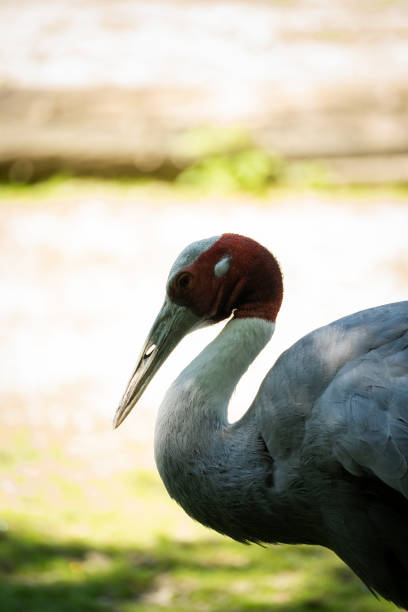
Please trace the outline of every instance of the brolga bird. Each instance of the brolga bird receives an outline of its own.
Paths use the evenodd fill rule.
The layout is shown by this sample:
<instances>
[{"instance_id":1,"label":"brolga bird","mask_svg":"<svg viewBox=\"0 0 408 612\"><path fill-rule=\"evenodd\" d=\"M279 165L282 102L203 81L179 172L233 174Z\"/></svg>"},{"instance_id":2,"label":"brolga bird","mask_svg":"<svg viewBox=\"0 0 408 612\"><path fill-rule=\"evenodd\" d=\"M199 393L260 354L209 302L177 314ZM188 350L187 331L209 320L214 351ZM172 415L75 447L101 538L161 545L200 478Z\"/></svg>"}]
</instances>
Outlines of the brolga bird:
<instances>
[{"instance_id":1,"label":"brolga bird","mask_svg":"<svg viewBox=\"0 0 408 612\"><path fill-rule=\"evenodd\" d=\"M238 422L228 423L228 403L239 379L272 336L283 295L282 275L277 261L268 250L250 238L234 234L225 234L190 244L178 257L169 273L164 304L153 325L115 417L116 427L125 419L164 360L187 333L206 325L229 319L220 333L182 372L169 389L160 408L155 429L155 457L160 475L169 493L192 518L240 542L297 543L321 545L334 551L360 578L370 590L408 610L408 301L385 305L355 313L309 333L282 354L263 381L251 406Z\"/></svg>"}]
</instances>

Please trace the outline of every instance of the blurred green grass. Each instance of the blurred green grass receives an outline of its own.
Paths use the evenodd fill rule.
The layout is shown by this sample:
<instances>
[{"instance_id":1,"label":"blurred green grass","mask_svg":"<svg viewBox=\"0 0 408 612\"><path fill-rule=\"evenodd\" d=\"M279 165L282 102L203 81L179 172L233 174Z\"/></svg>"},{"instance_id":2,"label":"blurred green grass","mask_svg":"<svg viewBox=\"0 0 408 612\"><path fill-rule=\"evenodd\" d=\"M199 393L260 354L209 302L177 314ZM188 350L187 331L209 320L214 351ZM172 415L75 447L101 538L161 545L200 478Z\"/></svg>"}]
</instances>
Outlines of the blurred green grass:
<instances>
[{"instance_id":1,"label":"blurred green grass","mask_svg":"<svg viewBox=\"0 0 408 612\"><path fill-rule=\"evenodd\" d=\"M93 169L84 162L73 166L67 161L56 164L50 160L49 165L43 160L44 170L36 172L36 161L28 159L17 159L8 167L7 163L0 164L0 199L20 197L25 200L47 197L57 191L68 193L72 186L80 184L82 191L87 188L94 190L103 186L105 191L114 188L130 192L137 188L149 189L150 196L168 194L189 198L193 197L250 195L262 198L281 197L286 193L313 191L328 193L332 196L372 198L385 193L406 198L408 191L408 183L381 183L376 179L373 184L347 183L347 176L338 176L327 159L287 159L278 152L267 150L255 142L247 130L241 126L203 126L184 131L175 140L172 155L150 171L129 162L121 170L119 165L97 166ZM31 174L13 172L13 168L28 165L33 168Z\"/></svg>"},{"instance_id":2,"label":"blurred green grass","mask_svg":"<svg viewBox=\"0 0 408 612\"><path fill-rule=\"evenodd\" d=\"M328 612L379 612L391 609L391 604L377 601L333 554L319 547L291 546L258 547L241 545L211 532L192 522L168 497L156 473L148 470L113 471L108 474L98 471L90 453L86 460L71 454L67 438L50 437L51 443L20 426L1 430L0 477L1 504L0 527L0 607L2 611L58 612L112 610L121 612L196 611L232 612L245 611L307 612L313 610ZM129 452L128 466L137 465L136 453Z\"/></svg>"},{"instance_id":3,"label":"blurred green grass","mask_svg":"<svg viewBox=\"0 0 408 612\"><path fill-rule=\"evenodd\" d=\"M275 201L308 196L329 197L332 202L348 200L359 202L373 202L388 198L397 201L406 201L408 194L408 184L403 183L365 184L338 184L327 181L314 179L319 173L320 164L316 162L293 164L287 170L295 179L288 182L281 180L272 185L264 185L257 189L248 189L234 183L234 179L218 177L218 157L214 162L207 161L210 168L207 174L207 162L201 162L197 166L193 166L175 182L165 182L154 177L134 178L109 178L86 176L79 177L67 174L56 174L46 179L31 184L22 184L6 182L0 183L0 203L10 202L28 205L39 201L46 202L69 200L79 195L96 197L100 195L108 199L120 198L121 201L148 198L153 202L165 199L170 202L175 201L201 201L213 196L230 199L256 198L259 204L269 205ZM189 181L198 169L197 182ZM223 166L225 159L221 156L219 165ZM227 163L234 166L234 160ZM204 173L201 178L201 167Z\"/></svg>"}]
</instances>

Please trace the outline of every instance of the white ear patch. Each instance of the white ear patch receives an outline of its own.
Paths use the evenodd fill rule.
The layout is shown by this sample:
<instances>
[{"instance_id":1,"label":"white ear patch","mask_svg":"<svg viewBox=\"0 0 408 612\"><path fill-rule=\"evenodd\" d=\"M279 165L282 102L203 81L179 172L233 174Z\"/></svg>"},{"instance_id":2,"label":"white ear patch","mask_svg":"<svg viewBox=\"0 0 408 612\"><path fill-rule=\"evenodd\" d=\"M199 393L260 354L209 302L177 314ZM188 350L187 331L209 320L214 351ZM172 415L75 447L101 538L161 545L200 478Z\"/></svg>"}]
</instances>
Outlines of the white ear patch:
<instances>
[{"instance_id":1,"label":"white ear patch","mask_svg":"<svg viewBox=\"0 0 408 612\"><path fill-rule=\"evenodd\" d=\"M225 275L228 271L230 267L231 260L231 256L227 255L221 258L214 267L214 273L217 278L219 278Z\"/></svg>"}]
</instances>

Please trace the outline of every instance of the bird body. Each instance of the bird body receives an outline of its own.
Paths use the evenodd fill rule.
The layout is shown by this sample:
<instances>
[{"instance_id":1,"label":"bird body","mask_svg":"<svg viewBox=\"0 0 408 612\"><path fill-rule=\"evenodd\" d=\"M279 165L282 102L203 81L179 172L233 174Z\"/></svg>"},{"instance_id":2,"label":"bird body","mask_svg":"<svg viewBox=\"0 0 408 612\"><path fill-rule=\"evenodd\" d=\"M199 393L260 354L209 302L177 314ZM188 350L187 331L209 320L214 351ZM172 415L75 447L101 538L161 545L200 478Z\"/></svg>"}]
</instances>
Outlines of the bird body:
<instances>
[{"instance_id":1,"label":"bird body","mask_svg":"<svg viewBox=\"0 0 408 612\"><path fill-rule=\"evenodd\" d=\"M193 329L231 316L221 333L185 368L168 391L159 410L155 434L155 456L160 475L170 495L196 520L241 542L275 542L317 544L333 549L372 590L404 607L408 605L408 301L387 305L356 313L309 333L283 353L265 378L250 408L237 423L228 422L228 406L233 390L246 369L271 338L282 299L282 279L277 262L267 250L248 238L228 234L193 244L182 253L170 272L165 303L150 333L117 414L116 425L122 421L139 398L152 375L181 338Z\"/></svg>"}]
</instances>

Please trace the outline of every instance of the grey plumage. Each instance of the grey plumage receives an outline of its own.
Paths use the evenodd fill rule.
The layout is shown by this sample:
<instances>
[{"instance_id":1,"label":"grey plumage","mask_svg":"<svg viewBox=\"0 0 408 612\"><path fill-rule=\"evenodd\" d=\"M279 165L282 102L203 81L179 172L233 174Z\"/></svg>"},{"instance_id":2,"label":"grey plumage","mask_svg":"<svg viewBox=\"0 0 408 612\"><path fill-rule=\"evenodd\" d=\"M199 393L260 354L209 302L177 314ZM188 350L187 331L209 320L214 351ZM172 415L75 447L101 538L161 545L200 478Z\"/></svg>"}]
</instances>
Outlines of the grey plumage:
<instances>
[{"instance_id":1,"label":"grey plumage","mask_svg":"<svg viewBox=\"0 0 408 612\"><path fill-rule=\"evenodd\" d=\"M317 543L333 549L360 577L369 587L401 606L408 607L408 487L408 301L361 311L308 334L282 355L263 383L255 403L260 429L270 453L275 459L278 484L298 500L308 500L321 512L312 522L318 521Z\"/></svg>"},{"instance_id":2,"label":"grey plumage","mask_svg":"<svg viewBox=\"0 0 408 612\"><path fill-rule=\"evenodd\" d=\"M201 242L185 250L172 267L167 289L177 300L167 299L152 329L116 416L116 426L125 418L164 359L185 334L212 320L204 314L194 314L194 300L206 286L218 296L214 303L223 303L223 294L242 286L242 291L235 300L234 314L219 335L185 368L168 391L158 413L155 436L155 456L160 475L170 495L196 520L241 542L275 542L317 544L333 549L356 573L370 589L408 609L408 301L373 308L343 318L310 333L284 352L265 378L250 408L236 424L228 423L228 403L237 382L274 333L274 320L268 319L262 293L246 292L244 279L239 278L239 249L219 247L237 243L243 238L227 235ZM251 259L249 239L244 239L245 267ZM265 317L249 314L254 294L258 301L253 312L265 312ZM229 258L222 275L214 274L217 264ZM259 249L255 258L257 267L262 259ZM276 267L271 269L271 279L276 278ZM241 303L245 314L240 317Z\"/></svg>"}]
</instances>

